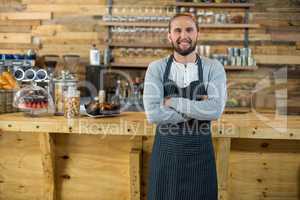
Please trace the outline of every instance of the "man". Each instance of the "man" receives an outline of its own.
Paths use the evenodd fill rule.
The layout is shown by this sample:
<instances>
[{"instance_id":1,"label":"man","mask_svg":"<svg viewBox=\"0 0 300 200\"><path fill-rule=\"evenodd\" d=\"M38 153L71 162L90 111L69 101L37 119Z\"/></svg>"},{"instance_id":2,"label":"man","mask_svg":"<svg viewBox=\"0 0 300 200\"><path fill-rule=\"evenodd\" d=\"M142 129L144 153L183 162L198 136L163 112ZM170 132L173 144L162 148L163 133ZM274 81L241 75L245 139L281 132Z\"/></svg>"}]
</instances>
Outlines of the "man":
<instances>
[{"instance_id":1,"label":"man","mask_svg":"<svg viewBox=\"0 0 300 200\"><path fill-rule=\"evenodd\" d=\"M218 61L203 57L200 58L196 53L196 49L198 34L198 25L196 19L191 15L186 13L176 15L170 20L168 38L173 47L173 54L165 58L153 62L149 65L146 73L144 89L144 104L147 117L150 123L156 123L157 126L150 164L148 195L148 200L217 200L218 193L217 188L217 181L215 161L210 128L210 121L219 118L223 111L227 95L226 90L226 77L224 68Z\"/></svg>"}]
</instances>

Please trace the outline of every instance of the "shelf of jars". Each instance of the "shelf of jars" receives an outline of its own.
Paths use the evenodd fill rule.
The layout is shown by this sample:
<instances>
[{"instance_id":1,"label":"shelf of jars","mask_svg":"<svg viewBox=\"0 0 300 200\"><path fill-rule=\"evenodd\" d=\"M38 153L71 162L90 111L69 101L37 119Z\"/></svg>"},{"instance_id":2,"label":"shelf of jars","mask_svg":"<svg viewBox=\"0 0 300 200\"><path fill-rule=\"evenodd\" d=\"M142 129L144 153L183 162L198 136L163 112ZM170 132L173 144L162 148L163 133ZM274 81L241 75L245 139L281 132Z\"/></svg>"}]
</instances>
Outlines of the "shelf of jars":
<instances>
[{"instance_id":1,"label":"shelf of jars","mask_svg":"<svg viewBox=\"0 0 300 200\"><path fill-rule=\"evenodd\" d=\"M220 53L220 49L215 49L214 46L206 45L197 45L195 50L199 56L218 60L225 68L227 70L254 71L258 69L256 65L256 61L253 55L251 48L247 48L229 47L225 50L224 48ZM141 48L143 47L137 48L130 47L128 48L118 48L118 47L114 49L114 55L113 62L109 64L112 67L123 68L145 68L154 60L160 59L169 55L172 53L171 49L149 48L150 47Z\"/></svg>"},{"instance_id":2,"label":"shelf of jars","mask_svg":"<svg viewBox=\"0 0 300 200\"><path fill-rule=\"evenodd\" d=\"M253 3L219 3L203 3L185 2L178 2L171 4L171 5L179 7L190 7L207 8L250 8L255 6L255 4Z\"/></svg>"},{"instance_id":3,"label":"shelf of jars","mask_svg":"<svg viewBox=\"0 0 300 200\"><path fill-rule=\"evenodd\" d=\"M115 22L103 21L99 24L103 26L118 27L154 27L161 28L168 27L168 23L150 22ZM258 24L242 24L244 23L237 24L233 24L227 23L229 24L199 24L199 27L200 29L205 28L221 28L232 29L249 28L253 29L260 28L260 25Z\"/></svg>"}]
</instances>

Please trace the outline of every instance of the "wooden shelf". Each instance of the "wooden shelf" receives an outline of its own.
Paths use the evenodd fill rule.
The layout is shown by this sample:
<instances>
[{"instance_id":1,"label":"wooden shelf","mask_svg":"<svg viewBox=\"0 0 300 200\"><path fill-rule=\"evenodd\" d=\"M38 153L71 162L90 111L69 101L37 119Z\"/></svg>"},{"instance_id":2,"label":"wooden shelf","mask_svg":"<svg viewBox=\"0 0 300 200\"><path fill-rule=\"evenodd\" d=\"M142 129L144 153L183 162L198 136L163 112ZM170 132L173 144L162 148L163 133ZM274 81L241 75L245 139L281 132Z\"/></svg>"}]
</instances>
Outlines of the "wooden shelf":
<instances>
[{"instance_id":1,"label":"wooden shelf","mask_svg":"<svg viewBox=\"0 0 300 200\"><path fill-rule=\"evenodd\" d=\"M126 67L131 68L147 68L148 64L142 63L110 63L111 68L112 67L115 67L128 68Z\"/></svg>"},{"instance_id":2,"label":"wooden shelf","mask_svg":"<svg viewBox=\"0 0 300 200\"><path fill-rule=\"evenodd\" d=\"M168 23L161 23L155 22L157 23L151 22L107 22L103 21L99 23L101 24L99 25L106 26L112 26L133 27L163 27L167 28L168 27ZM199 24L200 29L203 28L228 28L232 29L239 28L258 28L261 26L258 24Z\"/></svg>"},{"instance_id":3,"label":"wooden shelf","mask_svg":"<svg viewBox=\"0 0 300 200\"><path fill-rule=\"evenodd\" d=\"M199 28L201 29L202 28L232 28L230 29L235 28L260 28L260 25L258 24L199 24Z\"/></svg>"},{"instance_id":4,"label":"wooden shelf","mask_svg":"<svg viewBox=\"0 0 300 200\"><path fill-rule=\"evenodd\" d=\"M113 47L122 47L127 48L125 47L132 48L171 48L171 45L165 44L167 45L155 43L148 44L146 43L118 43L112 42L114 43L108 44L108 46Z\"/></svg>"},{"instance_id":5,"label":"wooden shelf","mask_svg":"<svg viewBox=\"0 0 300 200\"><path fill-rule=\"evenodd\" d=\"M148 64L144 63L111 63L110 65L111 67L115 67L126 68L126 67L131 68L147 68ZM230 70L235 71L233 70L246 71L254 71L258 69L258 67L256 66L249 66L245 67L235 66L225 66L225 70Z\"/></svg>"},{"instance_id":6,"label":"wooden shelf","mask_svg":"<svg viewBox=\"0 0 300 200\"><path fill-rule=\"evenodd\" d=\"M109 22L103 21L99 23L99 25L106 26L120 26L131 27L129 26L138 27L168 27L168 23L149 22Z\"/></svg>"},{"instance_id":7,"label":"wooden shelf","mask_svg":"<svg viewBox=\"0 0 300 200\"><path fill-rule=\"evenodd\" d=\"M253 7L256 5L252 3L199 3L181 2L177 2L173 4L171 4L175 6L186 7L194 7L211 8L248 8Z\"/></svg>"},{"instance_id":8,"label":"wooden shelf","mask_svg":"<svg viewBox=\"0 0 300 200\"><path fill-rule=\"evenodd\" d=\"M234 70L249 71L254 71L258 69L258 67L256 66L225 66L225 70Z\"/></svg>"}]
</instances>

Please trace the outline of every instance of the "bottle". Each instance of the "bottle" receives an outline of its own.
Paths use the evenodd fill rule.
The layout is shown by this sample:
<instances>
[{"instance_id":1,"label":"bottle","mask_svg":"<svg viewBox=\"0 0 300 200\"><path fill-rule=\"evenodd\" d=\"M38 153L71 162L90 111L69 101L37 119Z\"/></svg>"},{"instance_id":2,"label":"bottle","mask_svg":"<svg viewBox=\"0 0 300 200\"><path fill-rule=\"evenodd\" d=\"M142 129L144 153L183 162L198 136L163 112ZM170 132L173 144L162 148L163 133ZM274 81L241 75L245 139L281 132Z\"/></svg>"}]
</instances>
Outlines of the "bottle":
<instances>
[{"instance_id":1,"label":"bottle","mask_svg":"<svg viewBox=\"0 0 300 200\"><path fill-rule=\"evenodd\" d=\"M93 65L100 65L100 53L98 49L97 49L95 44L93 44L91 49L90 50L90 64Z\"/></svg>"},{"instance_id":2,"label":"bottle","mask_svg":"<svg viewBox=\"0 0 300 200\"><path fill-rule=\"evenodd\" d=\"M111 58L111 53L109 48L105 48L104 53L103 57L104 55L103 62L105 66L109 65Z\"/></svg>"},{"instance_id":3,"label":"bottle","mask_svg":"<svg viewBox=\"0 0 300 200\"><path fill-rule=\"evenodd\" d=\"M117 80L117 83L115 93L112 97L111 102L111 103L117 105L121 105L122 103L122 99L123 101L121 94L121 90L120 92L121 88L121 81L119 80Z\"/></svg>"},{"instance_id":4,"label":"bottle","mask_svg":"<svg viewBox=\"0 0 300 200\"><path fill-rule=\"evenodd\" d=\"M105 103L106 98L105 91L106 90L99 90L98 95L99 103Z\"/></svg>"},{"instance_id":5,"label":"bottle","mask_svg":"<svg viewBox=\"0 0 300 200\"><path fill-rule=\"evenodd\" d=\"M139 77L136 77L134 82L133 85L133 98L134 104L139 104L140 96L140 86L139 88L140 81Z\"/></svg>"},{"instance_id":6,"label":"bottle","mask_svg":"<svg viewBox=\"0 0 300 200\"><path fill-rule=\"evenodd\" d=\"M129 82L126 81L125 86L125 94L124 92L125 96L125 100L128 105L131 105L131 87L129 83Z\"/></svg>"},{"instance_id":7,"label":"bottle","mask_svg":"<svg viewBox=\"0 0 300 200\"><path fill-rule=\"evenodd\" d=\"M28 63L30 66L30 67L34 67L35 66L36 58L36 53L33 49L29 49L27 52L26 56L25 54L25 59Z\"/></svg>"}]
</instances>

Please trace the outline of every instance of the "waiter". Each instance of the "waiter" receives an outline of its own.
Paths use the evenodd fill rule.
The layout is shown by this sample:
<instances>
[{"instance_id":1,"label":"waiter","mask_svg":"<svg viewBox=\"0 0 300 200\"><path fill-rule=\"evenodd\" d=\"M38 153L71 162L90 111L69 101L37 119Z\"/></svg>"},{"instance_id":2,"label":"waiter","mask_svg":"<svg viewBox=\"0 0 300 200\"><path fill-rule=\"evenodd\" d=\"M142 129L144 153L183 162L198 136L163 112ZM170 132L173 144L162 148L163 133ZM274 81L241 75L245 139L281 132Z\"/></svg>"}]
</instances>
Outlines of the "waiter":
<instances>
[{"instance_id":1,"label":"waiter","mask_svg":"<svg viewBox=\"0 0 300 200\"><path fill-rule=\"evenodd\" d=\"M203 57L199 57L196 52L197 39L199 35L197 20L191 15L187 13L182 13L174 16L169 23L169 27L168 38L173 47L173 54L169 56L153 62L149 64L146 74L144 90L144 104L147 118L150 123L157 123L157 128L150 163L149 183L148 192L148 200L217 200L218 196L217 178L214 152L211 135L211 121L219 118L223 111L227 96L226 87L226 77L224 68L218 61Z\"/></svg>"}]
</instances>

